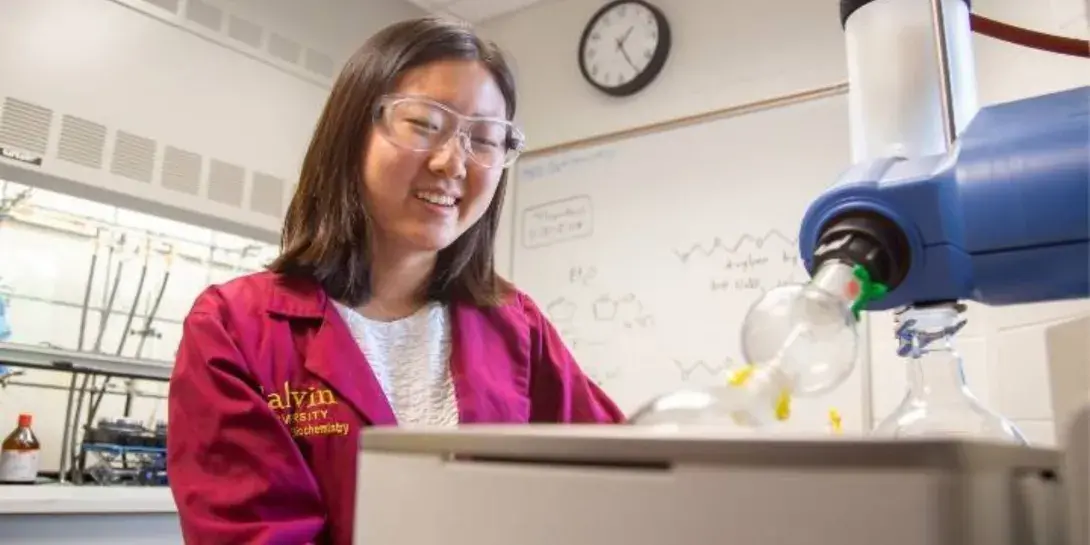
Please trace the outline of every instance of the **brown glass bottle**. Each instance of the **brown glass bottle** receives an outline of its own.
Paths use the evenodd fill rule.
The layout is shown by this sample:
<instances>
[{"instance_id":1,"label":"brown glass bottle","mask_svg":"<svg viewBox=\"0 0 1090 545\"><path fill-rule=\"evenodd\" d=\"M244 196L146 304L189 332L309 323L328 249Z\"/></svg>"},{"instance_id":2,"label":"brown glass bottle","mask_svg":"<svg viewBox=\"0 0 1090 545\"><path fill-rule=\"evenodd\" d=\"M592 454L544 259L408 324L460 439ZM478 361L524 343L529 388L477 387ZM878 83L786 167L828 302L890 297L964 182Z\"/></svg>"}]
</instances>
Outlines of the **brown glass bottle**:
<instances>
[{"instance_id":1,"label":"brown glass bottle","mask_svg":"<svg viewBox=\"0 0 1090 545\"><path fill-rule=\"evenodd\" d=\"M0 447L0 484L34 484L37 479L40 456L40 443L31 428L32 416L28 414L20 414L18 418L18 425L4 440Z\"/></svg>"}]
</instances>

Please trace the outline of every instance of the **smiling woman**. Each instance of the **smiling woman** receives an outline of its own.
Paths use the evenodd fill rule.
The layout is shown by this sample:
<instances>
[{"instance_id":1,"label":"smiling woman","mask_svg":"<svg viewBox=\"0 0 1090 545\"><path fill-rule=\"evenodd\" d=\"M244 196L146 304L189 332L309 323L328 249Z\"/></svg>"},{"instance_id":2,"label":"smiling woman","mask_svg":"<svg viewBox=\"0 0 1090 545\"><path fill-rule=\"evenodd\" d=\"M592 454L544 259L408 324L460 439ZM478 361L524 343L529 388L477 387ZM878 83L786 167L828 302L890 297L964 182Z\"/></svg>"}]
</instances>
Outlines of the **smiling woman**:
<instances>
[{"instance_id":1,"label":"smiling woman","mask_svg":"<svg viewBox=\"0 0 1090 545\"><path fill-rule=\"evenodd\" d=\"M411 56L381 54L349 61L333 89L306 158L298 190L289 209L283 237L284 252L271 269L286 274L300 273L316 277L331 297L379 319L402 318L417 307L411 292L427 278L431 298L449 301L461 299L483 305L501 302L505 288L488 265L506 184L506 168L521 150L523 137L511 122L516 102L513 78L500 51L451 23L437 23L431 43L415 43ZM417 41L420 36L379 34L371 43L391 53ZM390 286L375 298L374 286ZM359 82L369 80L374 84L365 88ZM448 206L441 204L453 198L456 202Z\"/></svg>"},{"instance_id":2,"label":"smiling woman","mask_svg":"<svg viewBox=\"0 0 1090 545\"><path fill-rule=\"evenodd\" d=\"M187 543L351 543L359 428L374 425L448 425L479 422L622 422L622 413L582 372L557 333L531 298L495 274L493 249L507 175L525 140L512 121L516 104L514 80L500 51L464 26L434 18L397 23L376 34L347 62L318 121L284 225L281 253L266 271L211 287L199 296L185 322L169 393L168 471Z\"/></svg>"},{"instance_id":3,"label":"smiling woman","mask_svg":"<svg viewBox=\"0 0 1090 545\"><path fill-rule=\"evenodd\" d=\"M439 251L449 247L492 208L497 209L500 201L494 199L503 171L520 149L522 139L517 129L506 119L507 101L488 68L476 61L452 60L437 62L408 71L402 76L397 95L387 95L379 102L378 131L381 137L369 139L365 154L369 159L364 166L365 197L371 203L379 237L376 247L406 243L423 251ZM478 257L489 252L492 236L481 227L471 236L487 244L474 249ZM480 302L488 302L490 294L479 293ZM458 111L473 112L466 116ZM460 271L450 270L453 277Z\"/></svg>"}]
</instances>

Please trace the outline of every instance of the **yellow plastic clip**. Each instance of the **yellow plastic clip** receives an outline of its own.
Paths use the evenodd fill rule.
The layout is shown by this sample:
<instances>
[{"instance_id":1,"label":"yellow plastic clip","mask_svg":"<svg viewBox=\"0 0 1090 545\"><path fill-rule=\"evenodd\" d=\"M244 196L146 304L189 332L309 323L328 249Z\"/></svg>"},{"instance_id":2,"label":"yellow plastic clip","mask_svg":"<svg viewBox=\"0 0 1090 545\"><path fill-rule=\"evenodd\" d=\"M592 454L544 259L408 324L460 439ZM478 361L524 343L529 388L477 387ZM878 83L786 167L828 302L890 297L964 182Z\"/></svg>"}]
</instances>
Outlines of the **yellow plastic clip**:
<instances>
[{"instance_id":1,"label":"yellow plastic clip","mask_svg":"<svg viewBox=\"0 0 1090 545\"><path fill-rule=\"evenodd\" d=\"M737 387L743 386L750 378L755 370L755 367L751 364L750 364L732 372L728 380L729 385Z\"/></svg>"},{"instance_id":2,"label":"yellow plastic clip","mask_svg":"<svg viewBox=\"0 0 1090 545\"><path fill-rule=\"evenodd\" d=\"M790 391L785 389L781 392L776 401L775 411L776 419L779 421L785 421L789 419L791 415L791 396Z\"/></svg>"},{"instance_id":3,"label":"yellow plastic clip","mask_svg":"<svg viewBox=\"0 0 1090 545\"><path fill-rule=\"evenodd\" d=\"M842 433L842 419L840 413L835 409L830 409L828 414L829 418L829 422L830 428L833 434L838 435Z\"/></svg>"}]
</instances>

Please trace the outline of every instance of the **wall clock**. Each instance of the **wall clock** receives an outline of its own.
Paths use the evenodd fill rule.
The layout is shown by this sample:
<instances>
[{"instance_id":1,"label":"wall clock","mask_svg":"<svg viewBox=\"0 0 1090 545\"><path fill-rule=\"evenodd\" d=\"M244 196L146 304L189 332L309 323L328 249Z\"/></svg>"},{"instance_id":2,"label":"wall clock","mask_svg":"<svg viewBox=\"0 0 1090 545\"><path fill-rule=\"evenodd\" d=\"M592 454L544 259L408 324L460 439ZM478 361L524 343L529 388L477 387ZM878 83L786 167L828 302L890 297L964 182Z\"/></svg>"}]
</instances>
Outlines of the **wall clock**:
<instances>
[{"instance_id":1,"label":"wall clock","mask_svg":"<svg viewBox=\"0 0 1090 545\"><path fill-rule=\"evenodd\" d=\"M660 9L643 0L613 0L598 10L586 25L579 44L579 65L583 76L592 86L609 95L619 97L632 95L643 89L658 76L665 64L671 47L671 35L668 21Z\"/></svg>"}]
</instances>

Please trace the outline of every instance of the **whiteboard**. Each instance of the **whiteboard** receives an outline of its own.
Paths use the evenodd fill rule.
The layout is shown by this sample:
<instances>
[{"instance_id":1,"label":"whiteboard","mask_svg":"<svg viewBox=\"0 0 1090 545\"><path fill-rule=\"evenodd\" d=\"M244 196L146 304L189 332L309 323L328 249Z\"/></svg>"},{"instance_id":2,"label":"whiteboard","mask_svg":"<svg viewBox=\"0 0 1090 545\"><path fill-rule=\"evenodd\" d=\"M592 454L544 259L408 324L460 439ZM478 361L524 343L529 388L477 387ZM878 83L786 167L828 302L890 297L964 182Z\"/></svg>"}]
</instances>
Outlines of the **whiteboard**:
<instances>
[{"instance_id":1,"label":"whiteboard","mask_svg":"<svg viewBox=\"0 0 1090 545\"><path fill-rule=\"evenodd\" d=\"M805 281L808 277L798 259L797 234L805 210L814 197L837 180L850 163L847 96L842 91L806 101L596 145L522 159L515 171L512 280L543 308L586 373L628 413L655 396L680 389L722 384L731 368L742 363L739 338L745 312L763 291L784 283ZM795 401L791 420L782 428L788 432L828 430L828 410L841 412L845 433L862 431L867 422L866 324L860 324L860 359L848 381L824 397Z\"/></svg>"}]
</instances>

